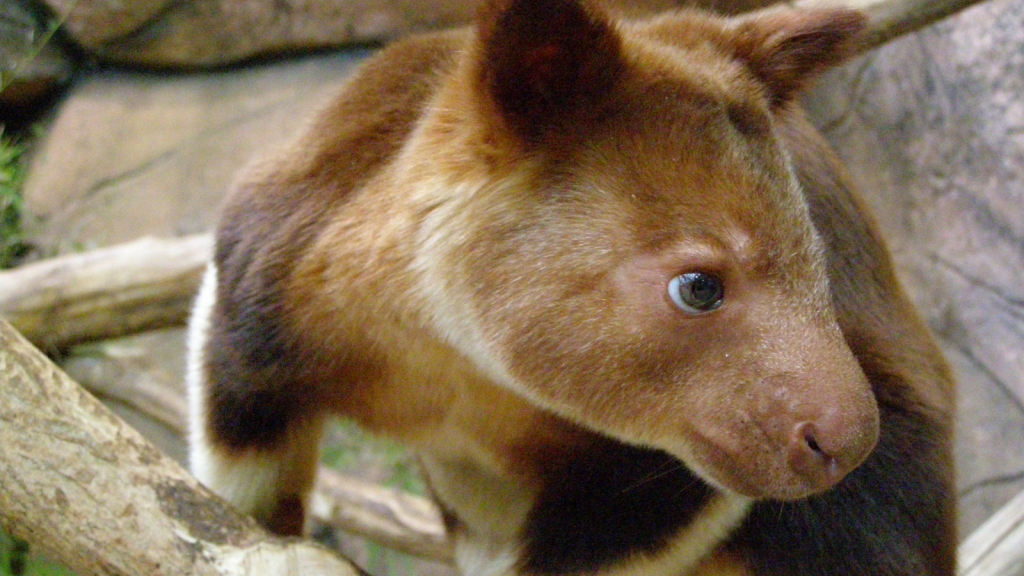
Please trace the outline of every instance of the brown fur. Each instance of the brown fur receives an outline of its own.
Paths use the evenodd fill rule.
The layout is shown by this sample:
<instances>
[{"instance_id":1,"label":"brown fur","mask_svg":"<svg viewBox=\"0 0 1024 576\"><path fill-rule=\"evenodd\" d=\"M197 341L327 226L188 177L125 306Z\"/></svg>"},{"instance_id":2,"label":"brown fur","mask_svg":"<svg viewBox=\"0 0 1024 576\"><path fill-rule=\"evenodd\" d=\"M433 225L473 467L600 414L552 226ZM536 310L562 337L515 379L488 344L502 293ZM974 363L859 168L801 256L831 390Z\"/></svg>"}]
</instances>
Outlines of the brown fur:
<instances>
[{"instance_id":1,"label":"brown fur","mask_svg":"<svg viewBox=\"0 0 1024 576\"><path fill-rule=\"evenodd\" d=\"M640 22L612 21L598 9L567 0L501 0L483 9L477 29L422 37L396 44L368 63L295 145L250 175L229 200L218 234L216 298L200 364L203 442L229 469L244 462L304 462L323 415L340 414L413 446L463 552L485 558L486 570L464 559L467 570L548 573L822 574L805 555L833 549L843 573L952 574L954 535L950 447L953 379L900 287L880 237L834 158L791 103L801 88L852 48L864 18L853 11L771 11L732 20L686 11ZM889 480L943 502L937 509L892 504L894 552L859 552L873 537L855 514L838 514L833 526L823 525L815 504L886 490ZM311 480L308 463L278 475L267 502L245 504L281 533L294 533ZM713 274L726 286L722 308L698 316L680 311L666 292L669 279L687 272ZM808 511L793 516L821 531L824 544L770 549L764 538L797 538L796 530L771 525L771 506L781 500ZM203 479L218 487L221 471Z\"/></svg>"}]
</instances>

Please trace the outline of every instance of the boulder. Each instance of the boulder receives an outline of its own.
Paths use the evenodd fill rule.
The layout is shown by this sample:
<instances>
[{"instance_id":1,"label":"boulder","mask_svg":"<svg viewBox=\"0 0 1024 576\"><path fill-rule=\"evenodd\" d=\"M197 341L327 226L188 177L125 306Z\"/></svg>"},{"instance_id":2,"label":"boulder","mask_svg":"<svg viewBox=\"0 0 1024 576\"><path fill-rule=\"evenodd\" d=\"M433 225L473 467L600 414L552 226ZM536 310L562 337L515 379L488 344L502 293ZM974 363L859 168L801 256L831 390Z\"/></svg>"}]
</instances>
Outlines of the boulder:
<instances>
[{"instance_id":1,"label":"boulder","mask_svg":"<svg viewBox=\"0 0 1024 576\"><path fill-rule=\"evenodd\" d=\"M31 239L48 255L127 241L147 234L169 237L208 230L215 220L220 202L235 173L252 158L291 138L309 115L334 93L353 66L366 54L363 50L342 54L313 56L256 67L196 74L160 74L106 70L81 79L70 91L31 158L24 190Z\"/></svg>"},{"instance_id":2,"label":"boulder","mask_svg":"<svg viewBox=\"0 0 1024 576\"><path fill-rule=\"evenodd\" d=\"M199 67L220 65L269 54L320 49L355 43L380 42L414 31L452 26L468 21L475 7L475 0L353 0L342 2L327 0L254 0L242 2L234 0L198 0L187 2L164 0L127 0L119 3L100 0L46 0L55 13L70 13L65 25L66 32L89 53L108 61L158 67Z\"/></svg>"},{"instance_id":3,"label":"boulder","mask_svg":"<svg viewBox=\"0 0 1024 576\"><path fill-rule=\"evenodd\" d=\"M305 51L390 40L412 32L450 27L466 23L473 17L479 0L293 0L283 2L276 0L195 0L188 2L165 0L125 0L118 2L99 0L45 0L49 7L57 14L69 14L63 28L86 51L106 61L153 67L201 67L216 66L283 52ZM613 9L634 13L643 13L686 4L733 12L769 4L776 0L605 0Z\"/></svg>"},{"instance_id":4,"label":"boulder","mask_svg":"<svg viewBox=\"0 0 1024 576\"><path fill-rule=\"evenodd\" d=\"M8 0L0 3L0 105L0 124L17 123L16 115L20 116L29 108L42 101L49 95L69 81L73 73L74 63L58 43L50 38L46 25L25 0Z\"/></svg>"}]
</instances>

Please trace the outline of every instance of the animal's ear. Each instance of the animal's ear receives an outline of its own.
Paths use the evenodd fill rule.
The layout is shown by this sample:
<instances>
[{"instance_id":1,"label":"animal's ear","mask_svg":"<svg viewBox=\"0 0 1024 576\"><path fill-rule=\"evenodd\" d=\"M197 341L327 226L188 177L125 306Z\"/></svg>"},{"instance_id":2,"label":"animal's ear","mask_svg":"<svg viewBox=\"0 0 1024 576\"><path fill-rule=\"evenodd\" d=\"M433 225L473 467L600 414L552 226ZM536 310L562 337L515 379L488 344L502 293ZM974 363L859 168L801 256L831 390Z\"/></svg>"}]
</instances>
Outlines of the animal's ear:
<instances>
[{"instance_id":1,"label":"animal's ear","mask_svg":"<svg viewBox=\"0 0 1024 576\"><path fill-rule=\"evenodd\" d=\"M841 62L853 54L866 23L866 16L858 11L840 8L832 9L798 10L781 8L766 10L733 20L734 27L730 36L734 52L765 85L773 108L778 108L788 103L822 71Z\"/></svg>"},{"instance_id":2,"label":"animal's ear","mask_svg":"<svg viewBox=\"0 0 1024 576\"><path fill-rule=\"evenodd\" d=\"M595 106L608 92L622 73L621 41L607 17L599 11L576 0L493 0L482 7L478 20L479 80L483 92L506 122L521 137L531 140L538 138L552 123Z\"/></svg>"}]
</instances>

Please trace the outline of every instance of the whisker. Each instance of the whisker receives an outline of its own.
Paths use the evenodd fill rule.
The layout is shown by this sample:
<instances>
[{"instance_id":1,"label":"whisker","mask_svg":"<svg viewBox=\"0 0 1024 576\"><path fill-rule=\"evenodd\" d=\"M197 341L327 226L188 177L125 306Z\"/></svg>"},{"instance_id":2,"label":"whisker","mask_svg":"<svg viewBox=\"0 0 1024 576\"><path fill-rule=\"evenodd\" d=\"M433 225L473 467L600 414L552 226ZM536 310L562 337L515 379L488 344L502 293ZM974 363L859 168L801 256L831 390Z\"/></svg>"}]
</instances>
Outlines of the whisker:
<instances>
[{"instance_id":1,"label":"whisker","mask_svg":"<svg viewBox=\"0 0 1024 576\"><path fill-rule=\"evenodd\" d=\"M673 460L667 460L660 465L652 472L643 478L630 485L623 489L620 493L625 493L631 491L681 469L684 467L681 462Z\"/></svg>"}]
</instances>

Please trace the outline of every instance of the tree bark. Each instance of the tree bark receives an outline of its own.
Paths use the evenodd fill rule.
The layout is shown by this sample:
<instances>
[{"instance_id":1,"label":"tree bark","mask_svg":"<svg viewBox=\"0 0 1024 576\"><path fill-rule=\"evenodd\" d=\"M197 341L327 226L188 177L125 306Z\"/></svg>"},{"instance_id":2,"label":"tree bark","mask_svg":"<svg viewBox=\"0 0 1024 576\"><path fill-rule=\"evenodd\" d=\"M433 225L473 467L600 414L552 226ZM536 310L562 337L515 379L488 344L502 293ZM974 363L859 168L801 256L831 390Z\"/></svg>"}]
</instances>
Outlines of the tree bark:
<instances>
[{"instance_id":1,"label":"tree bark","mask_svg":"<svg viewBox=\"0 0 1024 576\"><path fill-rule=\"evenodd\" d=\"M429 500L342 474L327 468L321 468L312 501L311 514L316 521L336 529L380 543L399 551L441 562L451 562L453 558L452 544L445 532L440 511ZM69 373L75 375L81 385L101 398L112 398L167 426L180 437L186 435L187 409L184 388L177 375L161 370L147 370L134 366L131 359L91 350L86 356L66 358L65 365Z\"/></svg>"},{"instance_id":2,"label":"tree bark","mask_svg":"<svg viewBox=\"0 0 1024 576\"><path fill-rule=\"evenodd\" d=\"M77 343L119 336L138 331L185 323L191 303L212 248L212 236L204 234L178 239L143 238L133 242L83 253L54 258L0 273L0 315L7 319L36 346L47 351L56 351Z\"/></svg>"},{"instance_id":3,"label":"tree bark","mask_svg":"<svg viewBox=\"0 0 1024 576\"><path fill-rule=\"evenodd\" d=\"M312 498L311 514L314 520L326 526L377 542L399 551L436 561L451 563L453 558L452 544L445 533L440 511L429 500L342 474L327 468L321 468L317 487ZM178 371L157 368L140 360L136 355L141 349L124 354L117 344L106 343L98 346L75 350L70 357L63 360L64 367L81 385L101 399L113 399L132 408L142 415L167 427L169 432L183 438L187 431L187 405L184 387Z\"/></svg>"},{"instance_id":4,"label":"tree bark","mask_svg":"<svg viewBox=\"0 0 1024 576\"><path fill-rule=\"evenodd\" d=\"M4 401L0 405L0 528L27 541L81 574L136 576L142 574L162 575L323 574L356 576L359 572L349 563L313 543L283 541L269 536L255 522L239 514L195 481L190 475L106 409L27 342L8 323L0 320L0 385Z\"/></svg>"},{"instance_id":5,"label":"tree bark","mask_svg":"<svg viewBox=\"0 0 1024 576\"><path fill-rule=\"evenodd\" d=\"M964 540L959 550L960 567L959 574L963 576L1020 576L1024 570L1024 491L1015 497L968 537Z\"/></svg>"}]
</instances>

